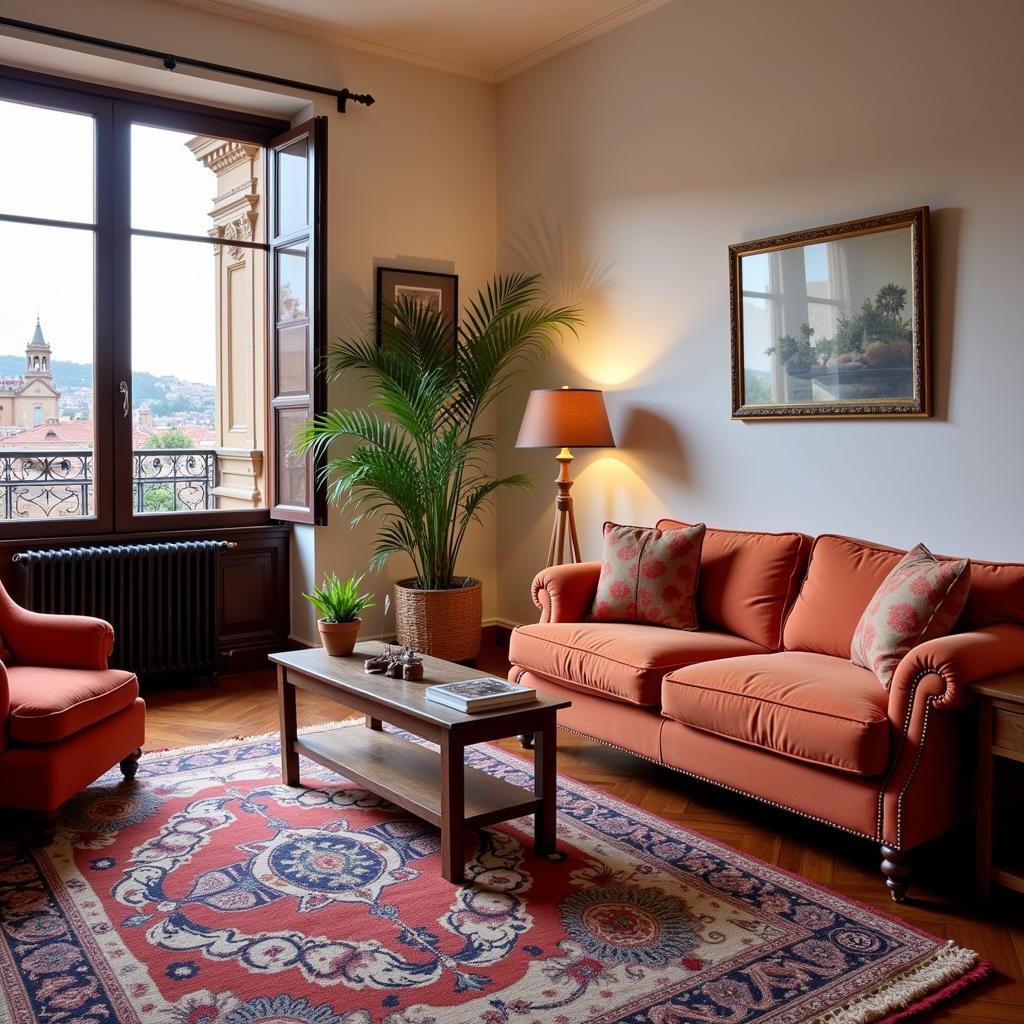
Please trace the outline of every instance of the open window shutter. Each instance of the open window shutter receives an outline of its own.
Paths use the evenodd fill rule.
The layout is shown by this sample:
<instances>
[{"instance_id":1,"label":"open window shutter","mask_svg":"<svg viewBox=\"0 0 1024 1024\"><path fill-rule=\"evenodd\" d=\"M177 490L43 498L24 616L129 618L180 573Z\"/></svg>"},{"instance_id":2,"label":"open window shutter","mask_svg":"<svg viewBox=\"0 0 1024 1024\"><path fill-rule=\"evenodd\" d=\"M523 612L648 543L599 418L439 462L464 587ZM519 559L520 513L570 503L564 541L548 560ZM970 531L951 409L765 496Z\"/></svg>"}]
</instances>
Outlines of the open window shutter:
<instances>
[{"instance_id":1,"label":"open window shutter","mask_svg":"<svg viewBox=\"0 0 1024 1024\"><path fill-rule=\"evenodd\" d=\"M312 457L295 454L295 437L308 420L324 412L326 389L320 370L325 343L326 319L325 257L326 183L326 117L316 117L276 138L268 149L270 258L268 269L269 303L270 465L272 485L272 519L321 525L327 516L324 489L318 483Z\"/></svg>"}]
</instances>

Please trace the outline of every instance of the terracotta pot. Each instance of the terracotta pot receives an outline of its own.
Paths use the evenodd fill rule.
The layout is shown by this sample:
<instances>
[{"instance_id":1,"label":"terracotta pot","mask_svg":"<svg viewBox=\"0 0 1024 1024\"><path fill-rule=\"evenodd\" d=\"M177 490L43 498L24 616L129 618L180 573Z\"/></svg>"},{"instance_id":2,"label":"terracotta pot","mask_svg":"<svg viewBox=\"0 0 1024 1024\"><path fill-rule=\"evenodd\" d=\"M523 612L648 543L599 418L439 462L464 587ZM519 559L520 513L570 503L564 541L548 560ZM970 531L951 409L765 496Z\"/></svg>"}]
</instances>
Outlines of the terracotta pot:
<instances>
[{"instance_id":1,"label":"terracotta pot","mask_svg":"<svg viewBox=\"0 0 1024 1024\"><path fill-rule=\"evenodd\" d=\"M479 654L481 642L482 606L482 587L480 581L457 576L456 582L470 584L442 590L422 590L414 587L415 579L400 580L395 585L396 627L398 642L425 654L455 662L472 660Z\"/></svg>"},{"instance_id":2,"label":"terracotta pot","mask_svg":"<svg viewBox=\"0 0 1024 1024\"><path fill-rule=\"evenodd\" d=\"M327 654L333 656L344 656L352 654L362 623L360 617L350 621L337 623L319 619L318 625L323 647Z\"/></svg>"}]
</instances>

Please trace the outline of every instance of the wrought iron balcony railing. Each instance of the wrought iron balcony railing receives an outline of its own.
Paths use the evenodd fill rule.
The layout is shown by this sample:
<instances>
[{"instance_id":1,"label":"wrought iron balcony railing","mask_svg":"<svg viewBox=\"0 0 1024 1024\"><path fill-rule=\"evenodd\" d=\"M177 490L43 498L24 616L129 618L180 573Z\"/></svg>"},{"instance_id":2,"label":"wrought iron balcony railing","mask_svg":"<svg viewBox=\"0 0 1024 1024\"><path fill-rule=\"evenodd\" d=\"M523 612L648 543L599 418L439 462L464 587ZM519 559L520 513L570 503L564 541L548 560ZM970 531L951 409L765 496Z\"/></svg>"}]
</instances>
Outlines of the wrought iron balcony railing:
<instances>
[{"instance_id":1,"label":"wrought iron balcony railing","mask_svg":"<svg viewBox=\"0 0 1024 1024\"><path fill-rule=\"evenodd\" d=\"M0 520L90 516L94 511L92 452L78 450L56 451L9 451L0 452ZM133 491L135 513L192 511L215 508L217 460L215 451L195 449L146 449L133 452Z\"/></svg>"}]
</instances>

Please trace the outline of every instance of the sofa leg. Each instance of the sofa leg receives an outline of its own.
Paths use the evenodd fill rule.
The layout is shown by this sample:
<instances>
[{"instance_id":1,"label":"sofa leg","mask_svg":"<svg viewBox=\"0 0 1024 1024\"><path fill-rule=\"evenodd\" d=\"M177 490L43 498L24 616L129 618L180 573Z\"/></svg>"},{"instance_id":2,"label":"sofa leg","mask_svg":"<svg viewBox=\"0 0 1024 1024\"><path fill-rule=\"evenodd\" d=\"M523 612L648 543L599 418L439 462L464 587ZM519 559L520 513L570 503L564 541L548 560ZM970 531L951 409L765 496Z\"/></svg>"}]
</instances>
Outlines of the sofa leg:
<instances>
[{"instance_id":1,"label":"sofa leg","mask_svg":"<svg viewBox=\"0 0 1024 1024\"><path fill-rule=\"evenodd\" d=\"M29 842L32 847L44 847L50 845L54 840L56 832L58 819L58 810L51 811L37 811L29 812L26 817Z\"/></svg>"},{"instance_id":2,"label":"sofa leg","mask_svg":"<svg viewBox=\"0 0 1024 1024\"><path fill-rule=\"evenodd\" d=\"M893 901L897 903L904 902L911 878L911 865L909 852L899 851L884 844L881 848L882 861L881 869L886 879L886 883Z\"/></svg>"},{"instance_id":3,"label":"sofa leg","mask_svg":"<svg viewBox=\"0 0 1024 1024\"><path fill-rule=\"evenodd\" d=\"M518 734L518 739L522 748L525 749L533 749L534 745L534 734L531 733Z\"/></svg>"},{"instance_id":4,"label":"sofa leg","mask_svg":"<svg viewBox=\"0 0 1024 1024\"><path fill-rule=\"evenodd\" d=\"M125 779L130 781L135 779L138 769L138 765L142 752L141 748L136 748L132 753L119 762L119 766Z\"/></svg>"}]
</instances>

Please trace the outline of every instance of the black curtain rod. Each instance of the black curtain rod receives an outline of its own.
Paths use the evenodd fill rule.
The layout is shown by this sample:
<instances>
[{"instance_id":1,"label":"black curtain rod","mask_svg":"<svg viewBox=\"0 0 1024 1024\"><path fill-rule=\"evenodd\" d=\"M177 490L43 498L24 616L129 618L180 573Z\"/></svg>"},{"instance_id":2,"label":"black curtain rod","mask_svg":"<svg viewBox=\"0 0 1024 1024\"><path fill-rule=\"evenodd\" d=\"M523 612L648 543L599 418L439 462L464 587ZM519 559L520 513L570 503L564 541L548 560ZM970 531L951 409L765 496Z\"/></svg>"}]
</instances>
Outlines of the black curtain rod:
<instances>
[{"instance_id":1,"label":"black curtain rod","mask_svg":"<svg viewBox=\"0 0 1024 1024\"><path fill-rule=\"evenodd\" d=\"M186 57L38 24L0 16L0 24L24 31L46 35L135 55L159 60L167 70L173 71L179 64L196 68L314 93L336 97L338 111L345 113L348 100L369 106L375 102L373 95L352 93L347 87L341 90Z\"/></svg>"}]
</instances>

